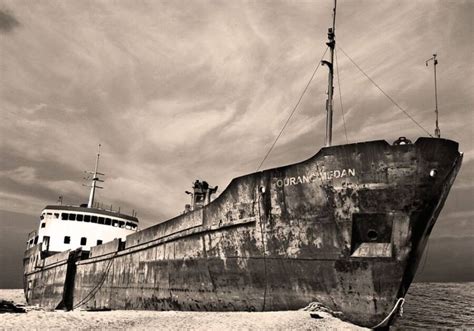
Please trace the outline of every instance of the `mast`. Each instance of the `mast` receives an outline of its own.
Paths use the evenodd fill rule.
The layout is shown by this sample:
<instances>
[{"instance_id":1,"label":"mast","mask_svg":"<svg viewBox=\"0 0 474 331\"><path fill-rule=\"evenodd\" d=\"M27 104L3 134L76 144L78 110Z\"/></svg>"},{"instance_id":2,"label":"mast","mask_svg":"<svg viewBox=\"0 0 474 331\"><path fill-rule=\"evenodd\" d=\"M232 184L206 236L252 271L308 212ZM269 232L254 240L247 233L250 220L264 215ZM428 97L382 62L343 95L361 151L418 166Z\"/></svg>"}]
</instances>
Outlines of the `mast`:
<instances>
[{"instance_id":1,"label":"mast","mask_svg":"<svg viewBox=\"0 0 474 331\"><path fill-rule=\"evenodd\" d=\"M333 66L334 60L335 38L335 30L336 14L336 10L337 0L334 0L333 17L332 28L328 28L328 42L325 44L329 47L330 53L330 61L322 61L322 65L327 65L329 70L328 77L328 97L326 103L326 109L327 113L326 122L326 132L325 145L326 147L331 146L332 142L332 130L333 108L333 90L334 92L333 83Z\"/></svg>"},{"instance_id":2,"label":"mast","mask_svg":"<svg viewBox=\"0 0 474 331\"><path fill-rule=\"evenodd\" d=\"M103 174L98 172L98 168L100 155L100 150L101 144L98 144L98 149L96 161L95 168L94 172L90 172L88 173L92 174L92 178L91 189L88 204L88 208L92 208L94 201L96 188L101 189L104 187L97 186L97 182L103 182L103 180L99 179L98 175L105 175Z\"/></svg>"},{"instance_id":3,"label":"mast","mask_svg":"<svg viewBox=\"0 0 474 331\"><path fill-rule=\"evenodd\" d=\"M438 109L437 90L437 82L436 67L438 63L437 58L437 54L433 54L433 57L427 60L426 62L426 66L428 66L428 62L432 60L433 60L434 66L434 78L435 98L435 113L436 117L435 124L435 129L434 133L437 138L440 138L440 132L438 118Z\"/></svg>"}]
</instances>

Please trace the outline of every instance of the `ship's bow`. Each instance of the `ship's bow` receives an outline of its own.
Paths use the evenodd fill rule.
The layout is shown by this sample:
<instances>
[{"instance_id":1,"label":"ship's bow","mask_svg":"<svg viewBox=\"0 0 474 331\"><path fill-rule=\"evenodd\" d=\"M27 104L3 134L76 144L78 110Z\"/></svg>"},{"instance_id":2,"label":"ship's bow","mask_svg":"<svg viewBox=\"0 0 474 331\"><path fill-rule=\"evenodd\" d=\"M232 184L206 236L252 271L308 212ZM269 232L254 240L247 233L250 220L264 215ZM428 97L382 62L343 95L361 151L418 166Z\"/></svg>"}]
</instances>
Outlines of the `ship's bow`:
<instances>
[{"instance_id":1,"label":"ship's bow","mask_svg":"<svg viewBox=\"0 0 474 331\"><path fill-rule=\"evenodd\" d=\"M374 148L372 155L365 155L367 163L363 165L360 174L361 181L357 186L357 203L351 218L350 255L336 262L336 269L345 286L348 299L356 299L347 304L342 300L346 316L362 325L372 327L389 325L399 309L414 277L430 234L445 202L462 162L462 155L458 151L458 143L443 139L421 138L412 144L386 146L380 150Z\"/></svg>"},{"instance_id":2,"label":"ship's bow","mask_svg":"<svg viewBox=\"0 0 474 331\"><path fill-rule=\"evenodd\" d=\"M456 142L444 139L420 138L414 144L405 139L391 145L384 141L375 141L324 148L312 158L301 163L269 171L268 180L272 183L268 202L263 208L268 218L265 226L268 236L265 245L271 259L267 260L267 276L272 279L267 288L266 309L270 310L295 308L311 301L318 301L342 313L343 318L360 325L369 327L388 325L399 307L414 277L427 240L446 199L463 159Z\"/></svg>"}]
</instances>

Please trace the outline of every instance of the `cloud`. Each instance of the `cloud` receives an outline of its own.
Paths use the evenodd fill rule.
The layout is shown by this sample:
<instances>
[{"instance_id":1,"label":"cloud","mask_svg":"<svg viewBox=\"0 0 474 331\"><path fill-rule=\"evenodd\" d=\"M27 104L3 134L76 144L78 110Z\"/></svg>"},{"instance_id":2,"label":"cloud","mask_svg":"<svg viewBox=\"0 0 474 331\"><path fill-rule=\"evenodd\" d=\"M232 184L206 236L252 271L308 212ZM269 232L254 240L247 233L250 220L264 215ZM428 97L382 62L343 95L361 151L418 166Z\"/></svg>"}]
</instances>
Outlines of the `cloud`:
<instances>
[{"instance_id":1,"label":"cloud","mask_svg":"<svg viewBox=\"0 0 474 331\"><path fill-rule=\"evenodd\" d=\"M36 115L37 113L37 112L41 111L41 110L46 108L48 106L44 103L39 103L41 104L34 105L28 108L27 107L23 107L22 111L28 115Z\"/></svg>"},{"instance_id":2,"label":"cloud","mask_svg":"<svg viewBox=\"0 0 474 331\"><path fill-rule=\"evenodd\" d=\"M28 195L21 194L17 194L5 192L0 192L0 210L5 211L16 212L20 210L25 214L34 215L38 215L45 206L44 199L40 198L35 198ZM28 231L32 231L35 229L31 229Z\"/></svg>"},{"instance_id":3,"label":"cloud","mask_svg":"<svg viewBox=\"0 0 474 331\"><path fill-rule=\"evenodd\" d=\"M15 28L19 26L20 24L16 18L7 10L3 9L0 9L0 32L2 33L6 33L11 31Z\"/></svg>"},{"instance_id":4,"label":"cloud","mask_svg":"<svg viewBox=\"0 0 474 331\"><path fill-rule=\"evenodd\" d=\"M33 184L36 180L36 169L32 168L33 167L20 166L19 168L12 170L4 172L1 176L13 179L13 180L26 185Z\"/></svg>"}]
</instances>

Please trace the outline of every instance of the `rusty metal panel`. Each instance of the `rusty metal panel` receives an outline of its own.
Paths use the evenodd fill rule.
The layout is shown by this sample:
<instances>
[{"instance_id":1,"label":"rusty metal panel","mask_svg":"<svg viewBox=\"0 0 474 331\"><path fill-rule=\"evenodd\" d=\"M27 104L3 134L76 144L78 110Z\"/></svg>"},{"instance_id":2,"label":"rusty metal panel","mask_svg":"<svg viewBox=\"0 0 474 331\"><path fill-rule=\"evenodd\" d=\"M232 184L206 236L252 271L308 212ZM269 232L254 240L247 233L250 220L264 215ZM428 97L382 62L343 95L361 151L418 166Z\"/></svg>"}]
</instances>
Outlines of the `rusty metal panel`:
<instances>
[{"instance_id":1,"label":"rusty metal panel","mask_svg":"<svg viewBox=\"0 0 474 331\"><path fill-rule=\"evenodd\" d=\"M127 236L125 248L129 248L134 246L154 240L162 238L167 236L173 234L198 226L202 225L203 220L202 209L198 209L189 213L181 215L175 218L140 231Z\"/></svg>"}]
</instances>

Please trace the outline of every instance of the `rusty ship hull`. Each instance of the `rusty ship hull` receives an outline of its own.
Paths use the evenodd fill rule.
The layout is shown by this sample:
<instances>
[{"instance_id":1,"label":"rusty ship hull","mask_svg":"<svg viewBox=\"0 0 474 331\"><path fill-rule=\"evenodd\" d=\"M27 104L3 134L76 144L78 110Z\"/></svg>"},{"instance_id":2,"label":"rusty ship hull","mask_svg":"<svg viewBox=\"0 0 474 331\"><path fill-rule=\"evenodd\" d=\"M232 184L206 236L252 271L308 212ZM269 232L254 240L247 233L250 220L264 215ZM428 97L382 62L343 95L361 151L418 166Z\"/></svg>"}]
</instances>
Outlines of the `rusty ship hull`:
<instances>
[{"instance_id":1,"label":"rusty ship hull","mask_svg":"<svg viewBox=\"0 0 474 331\"><path fill-rule=\"evenodd\" d=\"M79 250L63 252L43 259L36 245L25 253L25 285L25 292L29 304L39 304L48 308L130 309L221 311L267 311L300 309L314 300L339 313L341 317L358 325L371 327L381 323L394 309L398 299L404 297L414 277L426 243L463 159L456 142L443 139L419 138L414 144L391 145L384 141L376 141L323 148L311 158L303 162L251 174L234 179L218 198L206 206L127 236L125 241L116 240L91 248L89 256ZM39 260L31 262L36 253Z\"/></svg>"}]
</instances>

